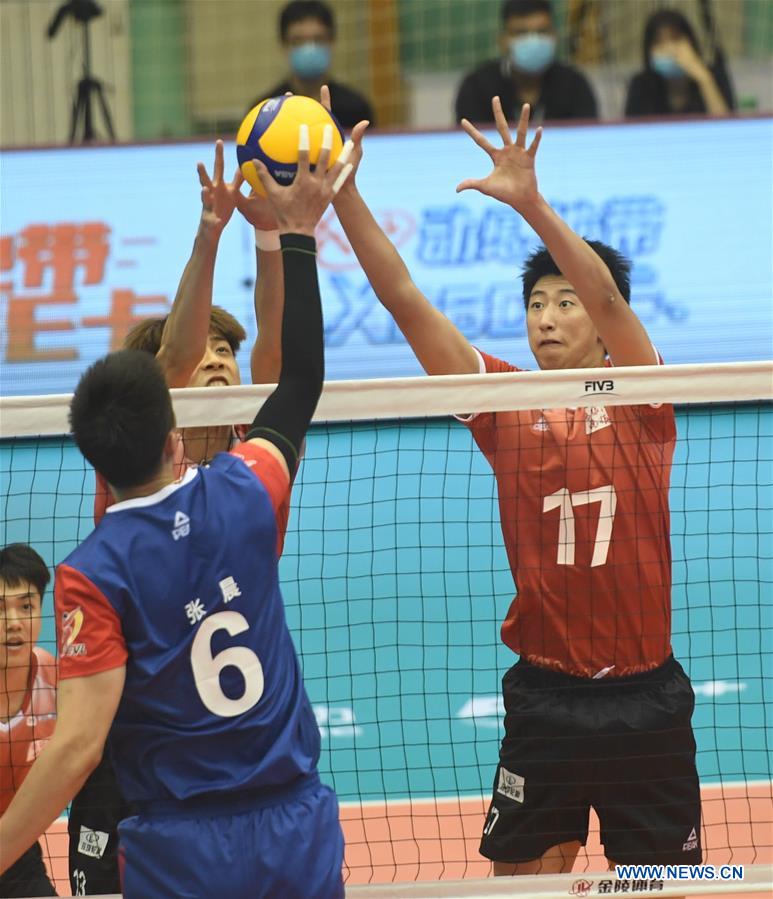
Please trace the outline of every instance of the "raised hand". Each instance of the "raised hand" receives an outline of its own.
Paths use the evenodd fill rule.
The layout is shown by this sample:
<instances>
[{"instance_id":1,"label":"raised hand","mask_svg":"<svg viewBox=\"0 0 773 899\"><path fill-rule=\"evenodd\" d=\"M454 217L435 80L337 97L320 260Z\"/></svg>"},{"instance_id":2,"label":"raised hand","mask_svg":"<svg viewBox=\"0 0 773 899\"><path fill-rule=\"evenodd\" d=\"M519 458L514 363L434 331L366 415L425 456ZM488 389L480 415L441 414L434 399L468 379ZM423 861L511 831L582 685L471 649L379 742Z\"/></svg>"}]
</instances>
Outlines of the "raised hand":
<instances>
[{"instance_id":1,"label":"raised hand","mask_svg":"<svg viewBox=\"0 0 773 899\"><path fill-rule=\"evenodd\" d=\"M238 167L233 179L230 183L224 180L224 149L222 140L217 140L215 147L215 159L212 178L211 179L204 164L198 162L197 170L201 187L202 210L202 224L210 228L219 235L225 227L233 214L244 178Z\"/></svg>"},{"instance_id":2,"label":"raised hand","mask_svg":"<svg viewBox=\"0 0 773 899\"><path fill-rule=\"evenodd\" d=\"M249 196L244 196L240 191L236 195L236 206L247 221L255 228L262 231L273 231L277 229L277 225L273 210L268 200L252 191Z\"/></svg>"},{"instance_id":3,"label":"raised hand","mask_svg":"<svg viewBox=\"0 0 773 899\"><path fill-rule=\"evenodd\" d=\"M707 73L707 67L689 40L685 37L681 37L665 45L661 45L660 49L673 58L686 74L698 81L701 76Z\"/></svg>"},{"instance_id":4,"label":"raised hand","mask_svg":"<svg viewBox=\"0 0 773 899\"><path fill-rule=\"evenodd\" d=\"M352 171L352 165L340 159L328 170L328 163L332 146L332 125L326 126L323 135L322 146L315 169L311 171L309 159L309 133L307 124L299 127L299 150L296 176L290 185L280 187L260 160L254 160L255 166L275 216L278 228L281 232L313 235L315 228L328 205Z\"/></svg>"},{"instance_id":5,"label":"raised hand","mask_svg":"<svg viewBox=\"0 0 773 899\"><path fill-rule=\"evenodd\" d=\"M341 161L345 164L352 164L351 175L348 177L342 190L354 190L355 184L355 176L363 157L362 140L365 132L370 124L368 120L363 120L355 125L341 152ZM327 110L331 112L330 93L327 85L322 85L320 92L320 102Z\"/></svg>"},{"instance_id":6,"label":"raised hand","mask_svg":"<svg viewBox=\"0 0 773 899\"><path fill-rule=\"evenodd\" d=\"M517 128L516 139L514 143L498 97L493 97L492 104L496 126L504 145L496 149L467 119L462 119L461 124L466 133L488 154L494 165L492 172L484 179L466 179L457 186L456 192L472 189L510 205L520 212L539 197L535 168L535 159L542 135L542 129L538 128L530 146L526 148L526 141L530 111L528 103L523 105Z\"/></svg>"}]
</instances>

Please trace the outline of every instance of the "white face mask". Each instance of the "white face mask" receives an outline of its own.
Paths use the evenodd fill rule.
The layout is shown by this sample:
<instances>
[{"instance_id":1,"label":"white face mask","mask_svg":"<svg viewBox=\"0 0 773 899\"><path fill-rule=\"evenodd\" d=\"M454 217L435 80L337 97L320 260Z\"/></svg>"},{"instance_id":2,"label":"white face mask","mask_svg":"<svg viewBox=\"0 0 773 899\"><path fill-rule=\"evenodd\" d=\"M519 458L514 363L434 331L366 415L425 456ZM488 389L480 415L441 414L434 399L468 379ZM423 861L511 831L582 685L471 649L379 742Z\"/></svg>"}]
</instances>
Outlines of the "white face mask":
<instances>
[{"instance_id":1,"label":"white face mask","mask_svg":"<svg viewBox=\"0 0 773 899\"><path fill-rule=\"evenodd\" d=\"M509 54L512 64L519 70L532 74L537 74L545 70L555 60L556 40L554 36L537 33L530 33L509 40Z\"/></svg>"}]
</instances>

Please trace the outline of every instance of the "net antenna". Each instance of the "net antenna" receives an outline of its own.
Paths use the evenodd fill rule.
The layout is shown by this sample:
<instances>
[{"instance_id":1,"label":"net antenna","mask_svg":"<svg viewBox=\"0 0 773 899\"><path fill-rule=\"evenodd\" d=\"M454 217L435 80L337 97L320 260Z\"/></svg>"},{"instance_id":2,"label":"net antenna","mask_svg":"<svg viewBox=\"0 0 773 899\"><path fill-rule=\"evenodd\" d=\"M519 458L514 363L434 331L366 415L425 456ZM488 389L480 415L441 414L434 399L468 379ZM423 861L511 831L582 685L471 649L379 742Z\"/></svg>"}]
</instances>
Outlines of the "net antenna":
<instances>
[{"instance_id":1,"label":"net antenna","mask_svg":"<svg viewBox=\"0 0 773 899\"><path fill-rule=\"evenodd\" d=\"M77 84L72 106L69 143L89 143L96 140L95 117L92 102L95 97L102 115L103 124L111 142L116 141L111 114L106 100L102 82L92 76L91 65L91 51L89 25L92 20L103 14L103 10L95 0L69 0L58 8L46 30L49 41L54 38L66 18L71 17L82 26L83 50L83 74Z\"/></svg>"}]
</instances>

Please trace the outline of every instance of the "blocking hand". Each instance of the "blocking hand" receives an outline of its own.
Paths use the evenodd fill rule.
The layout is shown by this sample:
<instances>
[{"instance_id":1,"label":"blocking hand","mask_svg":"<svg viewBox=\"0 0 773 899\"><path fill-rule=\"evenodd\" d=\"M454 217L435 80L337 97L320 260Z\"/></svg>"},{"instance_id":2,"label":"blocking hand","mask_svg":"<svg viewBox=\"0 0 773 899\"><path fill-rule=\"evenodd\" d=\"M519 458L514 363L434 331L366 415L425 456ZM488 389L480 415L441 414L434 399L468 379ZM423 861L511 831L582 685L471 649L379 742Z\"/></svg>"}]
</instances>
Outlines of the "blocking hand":
<instances>
[{"instance_id":1,"label":"blocking hand","mask_svg":"<svg viewBox=\"0 0 773 899\"><path fill-rule=\"evenodd\" d=\"M352 164L351 173L342 189L347 190L353 190L355 185L355 176L363 157L362 140L365 132L370 124L368 120L362 120L354 126L342 150L342 162ZM320 102L330 113L331 109L330 93L328 85L323 85L320 90Z\"/></svg>"},{"instance_id":2,"label":"blocking hand","mask_svg":"<svg viewBox=\"0 0 773 899\"><path fill-rule=\"evenodd\" d=\"M523 105L517 128L516 139L514 143L498 97L493 97L492 104L496 127L503 141L502 147L496 149L467 119L462 119L461 125L474 142L488 154L494 165L492 172L484 179L466 179L457 186L457 192L469 189L476 190L520 210L536 200L539 196L535 169L535 159L542 135L542 129L538 128L530 147L525 147L530 111L528 103Z\"/></svg>"},{"instance_id":3,"label":"blocking hand","mask_svg":"<svg viewBox=\"0 0 773 899\"><path fill-rule=\"evenodd\" d=\"M202 211L202 223L218 234L222 232L233 214L244 178L238 167L233 179L230 183L224 181L224 157L223 140L217 140L215 147L215 159L212 178L211 179L204 164L198 162L197 170L201 187Z\"/></svg>"},{"instance_id":4,"label":"blocking hand","mask_svg":"<svg viewBox=\"0 0 773 899\"><path fill-rule=\"evenodd\" d=\"M279 232L305 234L313 236L314 230L326 208L352 171L352 164L340 159L328 170L328 163L332 147L333 125L326 126L323 134L322 147L314 171L311 171L309 159L309 132L307 124L299 127L299 150L296 176L291 185L279 186L260 160L253 160L275 217Z\"/></svg>"}]
</instances>

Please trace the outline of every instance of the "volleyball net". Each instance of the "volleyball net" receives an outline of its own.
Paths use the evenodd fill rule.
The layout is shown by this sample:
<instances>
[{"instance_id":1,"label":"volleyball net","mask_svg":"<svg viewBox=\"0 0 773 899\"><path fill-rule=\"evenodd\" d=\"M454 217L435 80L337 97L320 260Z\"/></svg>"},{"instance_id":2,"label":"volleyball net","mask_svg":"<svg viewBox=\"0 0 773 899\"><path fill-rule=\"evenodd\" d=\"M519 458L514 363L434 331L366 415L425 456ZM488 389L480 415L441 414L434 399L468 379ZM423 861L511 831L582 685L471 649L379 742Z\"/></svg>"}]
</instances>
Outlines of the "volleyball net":
<instances>
[{"instance_id":1,"label":"volleyball net","mask_svg":"<svg viewBox=\"0 0 773 899\"><path fill-rule=\"evenodd\" d=\"M517 441L556 440L570 446L573 434L553 434L565 412L591 441L609 442L626 410L658 410L675 403L677 433L669 491L674 654L690 676L696 698L693 720L701 785L704 863L753 867L773 862L773 796L770 767L773 711L773 367L768 363L678 366L327 383L296 479L280 574L287 614L322 737L321 775L338 793L346 842L347 886L446 881L489 877L492 865L478 853L503 731L502 677L517 657L500 639L500 627L516 591L502 535L497 485L491 468L467 427L452 415L524 410ZM52 567L91 532L93 524L94 475L67 435L68 396L3 398L0 454L5 543L29 542ZM571 449L566 451L567 495L542 498L537 533L552 533L551 559L571 570L611 563L624 496L574 495L571 480L574 462ZM180 428L250 422L270 387L244 387L172 391ZM573 881L558 881L556 896L651 889L615 886L618 878L608 875L594 818L588 843L575 864ZM66 886L66 828L61 820L47 835L46 847L61 891ZM41 646L55 653L52 599L45 597ZM634 559L624 589L636 592L650 575L643 561ZM539 494L543 472L536 463L530 481ZM638 490L648 490L646 471L635 472Z\"/></svg>"}]
</instances>

